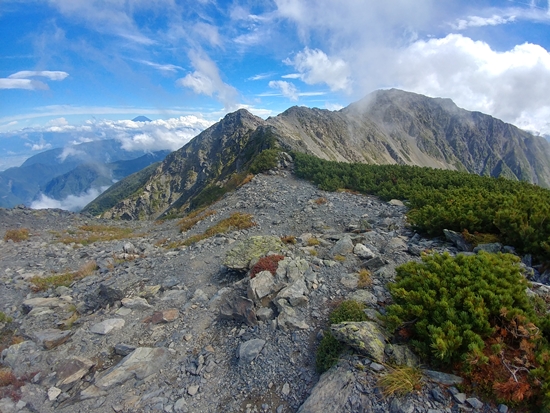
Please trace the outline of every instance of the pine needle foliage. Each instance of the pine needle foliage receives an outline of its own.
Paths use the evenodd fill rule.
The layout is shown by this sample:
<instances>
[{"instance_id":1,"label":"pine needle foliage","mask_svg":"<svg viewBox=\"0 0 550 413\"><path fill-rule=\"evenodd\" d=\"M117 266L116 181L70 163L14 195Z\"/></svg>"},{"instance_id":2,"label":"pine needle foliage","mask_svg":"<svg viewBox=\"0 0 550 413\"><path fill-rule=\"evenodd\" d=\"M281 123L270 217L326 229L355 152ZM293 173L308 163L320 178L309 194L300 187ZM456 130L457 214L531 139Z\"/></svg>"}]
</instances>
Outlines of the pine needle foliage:
<instances>
[{"instance_id":1,"label":"pine needle foliage","mask_svg":"<svg viewBox=\"0 0 550 413\"><path fill-rule=\"evenodd\" d=\"M547 340L550 335L550 318L545 311L536 308L533 301L526 293L527 282L522 275L518 257L508 254L492 254L482 251L475 255L459 255L455 257L445 254L423 255L421 263L410 262L397 268L396 282L387 285L395 303L388 307L386 321L389 327L395 329L407 329L410 335L411 343L420 354L437 365L451 367L459 370L482 390L499 400L513 405L524 404L550 407L550 348Z\"/></svg>"},{"instance_id":2,"label":"pine needle foliage","mask_svg":"<svg viewBox=\"0 0 550 413\"><path fill-rule=\"evenodd\" d=\"M541 261L550 261L550 191L532 184L505 179L485 177L461 172L403 165L371 165L326 161L306 154L294 153L295 171L298 176L316 183L322 189L332 191L344 189L378 196L385 200L394 198L404 200L409 208L408 217L409 221L416 230L432 236L442 235L443 228L461 232L466 230L470 233L493 234L504 243L514 246L519 252L532 254Z\"/></svg>"}]
</instances>

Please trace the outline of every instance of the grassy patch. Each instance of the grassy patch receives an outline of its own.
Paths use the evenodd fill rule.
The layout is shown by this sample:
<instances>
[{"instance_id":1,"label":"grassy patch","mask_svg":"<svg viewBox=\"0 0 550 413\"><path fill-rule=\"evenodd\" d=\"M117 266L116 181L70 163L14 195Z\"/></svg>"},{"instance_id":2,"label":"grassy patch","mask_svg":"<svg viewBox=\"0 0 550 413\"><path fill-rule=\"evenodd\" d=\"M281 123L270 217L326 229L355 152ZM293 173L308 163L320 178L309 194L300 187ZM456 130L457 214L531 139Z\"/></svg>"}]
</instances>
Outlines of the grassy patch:
<instances>
[{"instance_id":1,"label":"grassy patch","mask_svg":"<svg viewBox=\"0 0 550 413\"><path fill-rule=\"evenodd\" d=\"M205 211L205 208L204 208L193 211L185 217L178 221L177 225L179 226L180 232L184 232L190 229L199 222L204 219L215 214L217 212L213 210Z\"/></svg>"},{"instance_id":2,"label":"grassy patch","mask_svg":"<svg viewBox=\"0 0 550 413\"><path fill-rule=\"evenodd\" d=\"M216 224L208 228L204 233L200 234L194 235L182 242L182 245L188 246L204 239L206 239L218 234L226 233L232 231L246 229L250 228L256 225L251 214L244 214L239 212L235 212L230 217L220 221Z\"/></svg>"},{"instance_id":3,"label":"grassy patch","mask_svg":"<svg viewBox=\"0 0 550 413\"><path fill-rule=\"evenodd\" d=\"M378 385L381 389L385 397L396 396L402 397L416 390L420 390L422 386L422 374L420 369L416 367L411 367L404 365L392 367L387 365L388 372L380 377L378 380Z\"/></svg>"},{"instance_id":4,"label":"grassy patch","mask_svg":"<svg viewBox=\"0 0 550 413\"><path fill-rule=\"evenodd\" d=\"M357 275L358 275L358 288L364 288L372 285L372 275L370 271L364 268L360 269Z\"/></svg>"},{"instance_id":5,"label":"grassy patch","mask_svg":"<svg viewBox=\"0 0 550 413\"><path fill-rule=\"evenodd\" d=\"M26 228L20 228L18 229L8 229L5 234L4 237L4 241L12 240L14 242L20 242L28 239L30 231Z\"/></svg>"},{"instance_id":6,"label":"grassy patch","mask_svg":"<svg viewBox=\"0 0 550 413\"><path fill-rule=\"evenodd\" d=\"M109 241L130 238L133 232L131 228L127 228L115 226L99 225L84 225L75 230L69 230L62 234L58 234L58 241L65 244L69 244L73 243L87 245L97 242Z\"/></svg>"},{"instance_id":7,"label":"grassy patch","mask_svg":"<svg viewBox=\"0 0 550 413\"><path fill-rule=\"evenodd\" d=\"M30 279L30 281L33 285L33 290L38 291L42 291L60 286L64 286L68 287L76 280L81 279L92 274L97 268L95 261L90 261L85 264L75 272L69 272L61 274L56 274L46 277L40 277L36 276Z\"/></svg>"},{"instance_id":8,"label":"grassy patch","mask_svg":"<svg viewBox=\"0 0 550 413\"><path fill-rule=\"evenodd\" d=\"M5 313L0 311L0 322L5 323L9 323L13 321L13 319L5 314Z\"/></svg>"},{"instance_id":9,"label":"grassy patch","mask_svg":"<svg viewBox=\"0 0 550 413\"><path fill-rule=\"evenodd\" d=\"M342 255L338 254L334 256L334 260L341 263L346 261L346 257Z\"/></svg>"},{"instance_id":10,"label":"grassy patch","mask_svg":"<svg viewBox=\"0 0 550 413\"><path fill-rule=\"evenodd\" d=\"M315 246L320 245L320 241L317 238L313 237L308 239L307 244L309 246Z\"/></svg>"}]
</instances>

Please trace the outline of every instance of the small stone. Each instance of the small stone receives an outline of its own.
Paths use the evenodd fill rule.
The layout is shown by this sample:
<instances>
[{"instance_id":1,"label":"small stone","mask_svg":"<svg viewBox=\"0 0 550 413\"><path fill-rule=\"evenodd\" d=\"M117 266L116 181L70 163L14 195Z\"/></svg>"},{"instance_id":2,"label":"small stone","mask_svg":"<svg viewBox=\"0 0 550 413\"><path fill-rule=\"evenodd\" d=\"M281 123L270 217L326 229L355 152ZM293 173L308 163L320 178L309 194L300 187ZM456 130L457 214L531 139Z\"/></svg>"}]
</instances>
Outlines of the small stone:
<instances>
[{"instance_id":1,"label":"small stone","mask_svg":"<svg viewBox=\"0 0 550 413\"><path fill-rule=\"evenodd\" d=\"M198 393L199 387L198 385L191 385L190 387L189 385L187 392L190 396L194 396Z\"/></svg>"},{"instance_id":2,"label":"small stone","mask_svg":"<svg viewBox=\"0 0 550 413\"><path fill-rule=\"evenodd\" d=\"M374 371L379 372L385 369L385 367L381 364L374 362L373 362L368 366Z\"/></svg>"},{"instance_id":3,"label":"small stone","mask_svg":"<svg viewBox=\"0 0 550 413\"><path fill-rule=\"evenodd\" d=\"M282 394L287 397L290 392L290 385L286 382L285 382L282 388Z\"/></svg>"},{"instance_id":4,"label":"small stone","mask_svg":"<svg viewBox=\"0 0 550 413\"><path fill-rule=\"evenodd\" d=\"M90 328L90 332L97 334L104 335L108 334L114 329L118 329L122 328L125 324L125 319L115 318L113 319L108 319L94 325Z\"/></svg>"},{"instance_id":5,"label":"small stone","mask_svg":"<svg viewBox=\"0 0 550 413\"><path fill-rule=\"evenodd\" d=\"M471 397L472 398L467 398L466 401L472 408L476 409L480 409L483 407L483 403L479 400L477 398Z\"/></svg>"},{"instance_id":6,"label":"small stone","mask_svg":"<svg viewBox=\"0 0 550 413\"><path fill-rule=\"evenodd\" d=\"M133 297L135 298L125 298L121 300L122 307L123 306L127 308L139 310L146 310L152 308L152 307L147 301L145 298L137 297Z\"/></svg>"},{"instance_id":7,"label":"small stone","mask_svg":"<svg viewBox=\"0 0 550 413\"><path fill-rule=\"evenodd\" d=\"M55 401L57 398L62 392L62 390L56 387L52 387L48 389L48 399L51 401Z\"/></svg>"},{"instance_id":8,"label":"small stone","mask_svg":"<svg viewBox=\"0 0 550 413\"><path fill-rule=\"evenodd\" d=\"M117 343L114 348L115 354L121 355L122 356L126 356L135 350L137 348L134 346L123 343Z\"/></svg>"},{"instance_id":9,"label":"small stone","mask_svg":"<svg viewBox=\"0 0 550 413\"><path fill-rule=\"evenodd\" d=\"M167 310L159 311L155 312L152 316L146 318L143 322L151 322L152 324L167 323L175 321L179 316L179 310L175 309L169 309Z\"/></svg>"},{"instance_id":10,"label":"small stone","mask_svg":"<svg viewBox=\"0 0 550 413\"><path fill-rule=\"evenodd\" d=\"M454 394L453 397L458 403L463 404L464 404L467 398L467 395L464 393L456 393L458 394Z\"/></svg>"},{"instance_id":11,"label":"small stone","mask_svg":"<svg viewBox=\"0 0 550 413\"><path fill-rule=\"evenodd\" d=\"M498 407L498 413L508 413L509 409L508 406L504 405L505 404L500 404Z\"/></svg>"},{"instance_id":12,"label":"small stone","mask_svg":"<svg viewBox=\"0 0 550 413\"><path fill-rule=\"evenodd\" d=\"M367 260L374 258L375 254L367 247L361 243L357 243L359 244L356 244L352 252L360 258Z\"/></svg>"},{"instance_id":13,"label":"small stone","mask_svg":"<svg viewBox=\"0 0 550 413\"><path fill-rule=\"evenodd\" d=\"M258 356L265 345L266 341L261 339L252 339L240 344L238 351L239 363L242 364L248 364L252 362Z\"/></svg>"},{"instance_id":14,"label":"small stone","mask_svg":"<svg viewBox=\"0 0 550 413\"><path fill-rule=\"evenodd\" d=\"M447 400L447 399L440 388L438 387L436 387L432 389L430 394L434 400L440 403L445 404Z\"/></svg>"},{"instance_id":15,"label":"small stone","mask_svg":"<svg viewBox=\"0 0 550 413\"><path fill-rule=\"evenodd\" d=\"M181 397L183 398L178 399L174 405L173 408L176 413L186 413L189 411L187 405L185 398Z\"/></svg>"}]
</instances>

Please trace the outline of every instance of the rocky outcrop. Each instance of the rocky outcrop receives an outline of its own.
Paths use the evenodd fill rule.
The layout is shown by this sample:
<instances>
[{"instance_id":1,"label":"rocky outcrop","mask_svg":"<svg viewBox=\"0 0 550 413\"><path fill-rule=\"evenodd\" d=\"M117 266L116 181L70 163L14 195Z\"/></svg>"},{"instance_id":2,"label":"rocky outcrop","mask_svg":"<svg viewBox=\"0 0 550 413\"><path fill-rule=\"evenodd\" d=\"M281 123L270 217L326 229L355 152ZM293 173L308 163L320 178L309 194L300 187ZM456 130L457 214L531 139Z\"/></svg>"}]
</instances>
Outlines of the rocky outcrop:
<instances>
[{"instance_id":1,"label":"rocky outcrop","mask_svg":"<svg viewBox=\"0 0 550 413\"><path fill-rule=\"evenodd\" d=\"M109 190L85 210L108 217L127 219L149 219L172 213L181 212L183 208L223 192L232 174L246 171L252 160L261 150L274 146L287 150L304 152L329 160L375 164L404 164L465 171L482 175L499 176L530 182L550 188L550 144L543 138L537 137L485 114L459 109L450 99L436 99L395 89L377 91L339 111L334 112L315 108L293 107L277 116L264 121L243 109L228 115L219 122L197 136L181 149L169 155L155 171L150 171L136 187L136 177L131 177ZM123 187L132 188L132 194L122 190ZM113 208L111 201L118 197L118 202Z\"/></svg>"}]
</instances>

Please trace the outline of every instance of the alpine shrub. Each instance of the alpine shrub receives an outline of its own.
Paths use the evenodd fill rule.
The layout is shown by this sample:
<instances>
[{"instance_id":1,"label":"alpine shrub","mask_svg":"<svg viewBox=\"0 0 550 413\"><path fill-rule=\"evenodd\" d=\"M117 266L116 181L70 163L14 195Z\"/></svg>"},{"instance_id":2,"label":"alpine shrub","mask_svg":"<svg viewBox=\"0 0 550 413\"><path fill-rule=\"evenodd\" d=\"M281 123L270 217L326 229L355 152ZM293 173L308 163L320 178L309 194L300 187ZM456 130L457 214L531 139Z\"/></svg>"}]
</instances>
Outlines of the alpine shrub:
<instances>
[{"instance_id":1,"label":"alpine shrub","mask_svg":"<svg viewBox=\"0 0 550 413\"><path fill-rule=\"evenodd\" d=\"M278 262L284 259L284 256L280 255L271 255L260 258L258 261L251 269L249 274L250 278L254 278L257 274L263 271L269 271L274 276L276 272L278 267Z\"/></svg>"}]
</instances>

